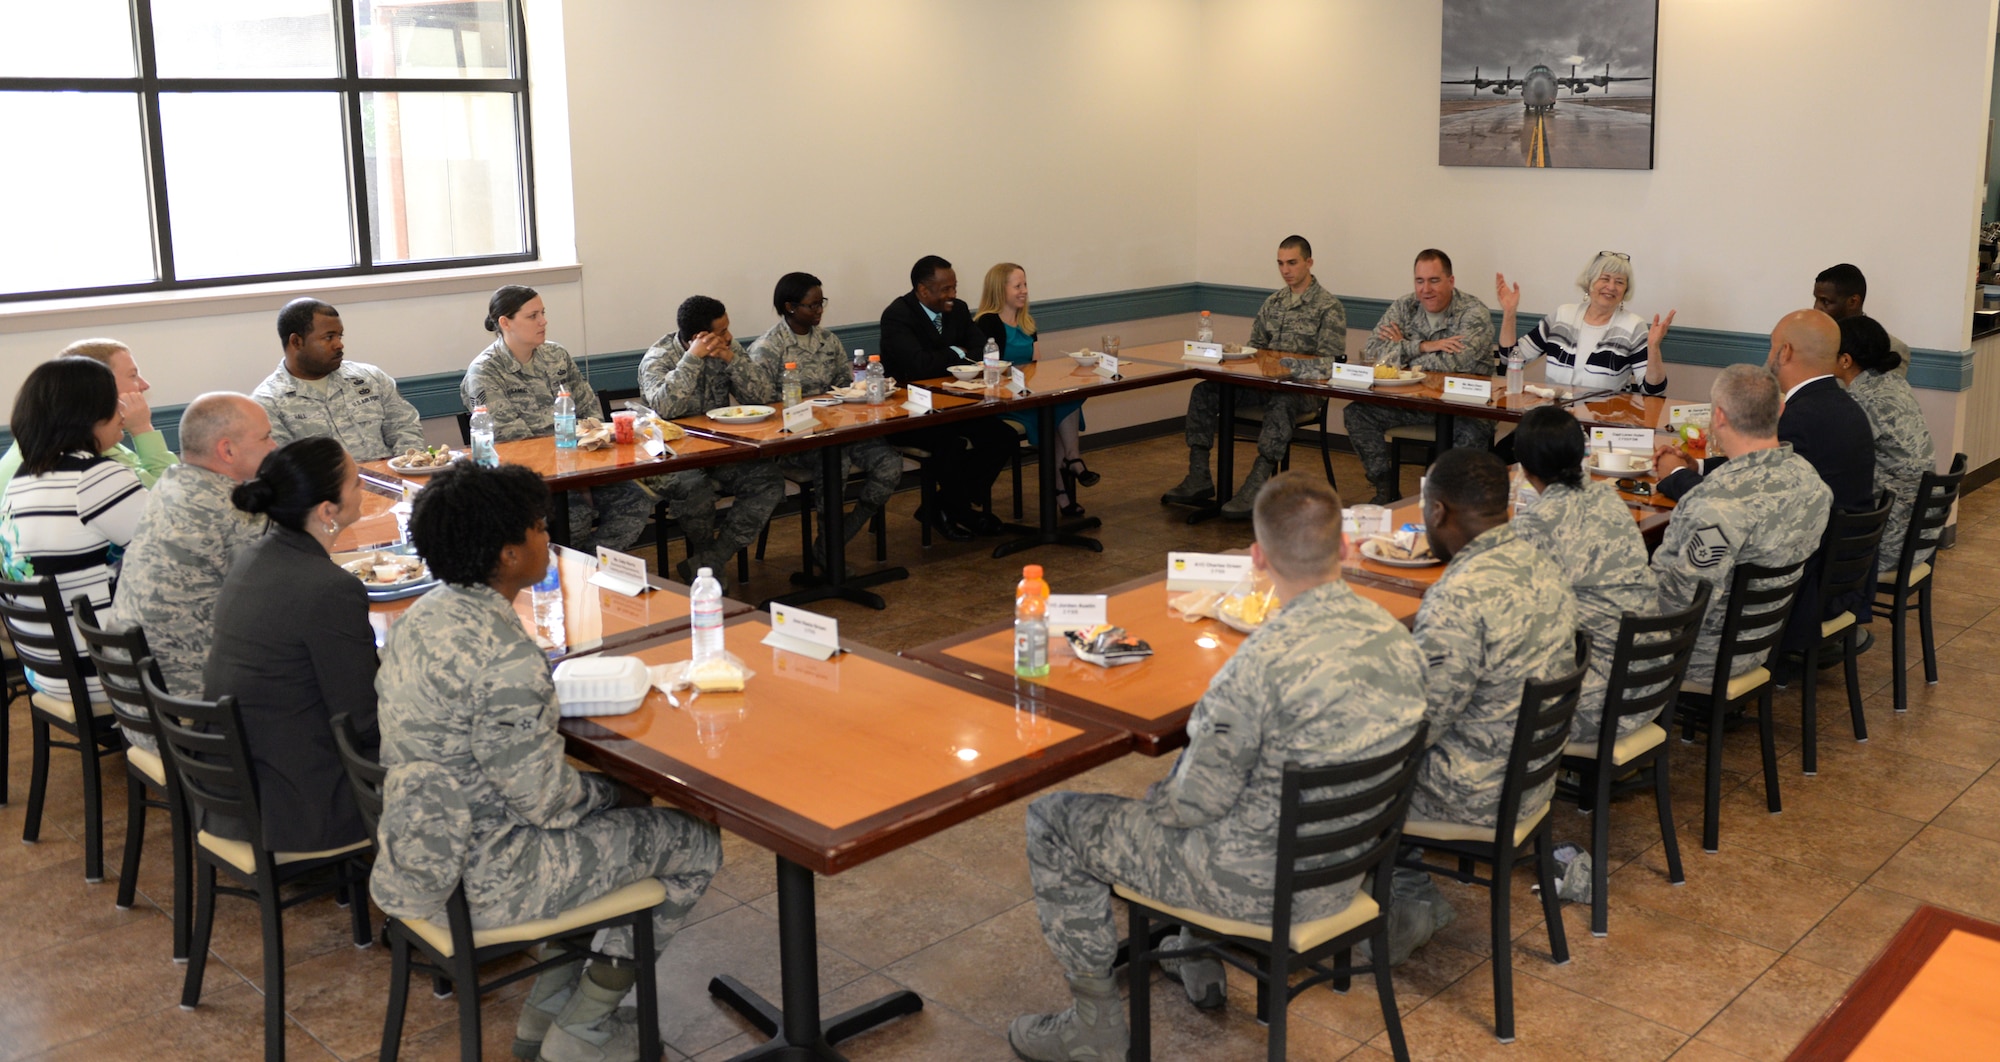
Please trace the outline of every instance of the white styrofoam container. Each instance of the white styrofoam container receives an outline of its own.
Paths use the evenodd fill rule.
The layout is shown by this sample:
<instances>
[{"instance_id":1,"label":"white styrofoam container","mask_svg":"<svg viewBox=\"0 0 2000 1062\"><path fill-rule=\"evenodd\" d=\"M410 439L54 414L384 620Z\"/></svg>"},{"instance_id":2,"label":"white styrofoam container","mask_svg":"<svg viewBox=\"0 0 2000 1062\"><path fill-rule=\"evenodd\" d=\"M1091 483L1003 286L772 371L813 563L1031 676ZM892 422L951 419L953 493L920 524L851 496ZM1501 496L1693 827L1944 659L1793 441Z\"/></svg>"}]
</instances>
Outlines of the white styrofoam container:
<instances>
[{"instance_id":1,"label":"white styrofoam container","mask_svg":"<svg viewBox=\"0 0 2000 1062\"><path fill-rule=\"evenodd\" d=\"M624 714L633 711L643 702L652 682L646 665L635 657L594 655L562 661L554 670L553 677L563 718Z\"/></svg>"}]
</instances>

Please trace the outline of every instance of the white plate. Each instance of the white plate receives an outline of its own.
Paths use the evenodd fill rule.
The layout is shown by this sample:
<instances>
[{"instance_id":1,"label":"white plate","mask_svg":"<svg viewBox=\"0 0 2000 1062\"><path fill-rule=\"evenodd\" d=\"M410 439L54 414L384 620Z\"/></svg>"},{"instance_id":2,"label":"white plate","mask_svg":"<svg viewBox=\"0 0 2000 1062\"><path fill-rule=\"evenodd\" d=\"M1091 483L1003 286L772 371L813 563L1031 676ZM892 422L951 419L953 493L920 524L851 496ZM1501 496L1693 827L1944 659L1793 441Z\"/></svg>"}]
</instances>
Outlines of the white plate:
<instances>
[{"instance_id":1,"label":"white plate","mask_svg":"<svg viewBox=\"0 0 2000 1062\"><path fill-rule=\"evenodd\" d=\"M1417 568L1434 566L1443 562L1435 557L1413 560L1405 560L1386 557L1379 553L1380 543L1373 538L1362 543L1361 551L1364 556L1377 563L1392 567Z\"/></svg>"},{"instance_id":2,"label":"white plate","mask_svg":"<svg viewBox=\"0 0 2000 1062\"><path fill-rule=\"evenodd\" d=\"M1225 360L1239 360L1254 357L1258 352L1256 348L1246 347L1241 352L1231 353L1225 349L1221 356Z\"/></svg>"},{"instance_id":3,"label":"white plate","mask_svg":"<svg viewBox=\"0 0 2000 1062\"><path fill-rule=\"evenodd\" d=\"M983 372L983 366L978 365L956 366L948 366L948 373L961 382L969 381L981 376Z\"/></svg>"},{"instance_id":4,"label":"white plate","mask_svg":"<svg viewBox=\"0 0 2000 1062\"><path fill-rule=\"evenodd\" d=\"M390 470L402 475L419 476L425 476L434 473L449 465L428 466L418 467L407 466L402 463L402 455L388 459L387 466ZM451 460L455 462L465 456L465 451L457 450L448 451Z\"/></svg>"},{"instance_id":5,"label":"white plate","mask_svg":"<svg viewBox=\"0 0 2000 1062\"><path fill-rule=\"evenodd\" d=\"M1591 473L1613 478L1652 478L1653 470L1650 464L1641 468L1628 470L1616 470L1594 464L1587 466Z\"/></svg>"},{"instance_id":6,"label":"white plate","mask_svg":"<svg viewBox=\"0 0 2000 1062\"><path fill-rule=\"evenodd\" d=\"M372 595L395 592L435 580L426 567L418 569L418 574L413 577L393 583L379 583L366 579L362 580L365 588ZM370 569L378 563L390 563L390 561L377 561L377 553L372 552L343 562L341 567L360 577L360 569ZM379 554L394 557L403 555L391 554Z\"/></svg>"},{"instance_id":7,"label":"white plate","mask_svg":"<svg viewBox=\"0 0 2000 1062\"><path fill-rule=\"evenodd\" d=\"M1427 381L1427 375L1420 375L1413 378L1404 378L1388 379L1376 378L1374 382L1374 387L1404 387L1420 385Z\"/></svg>"},{"instance_id":8,"label":"white plate","mask_svg":"<svg viewBox=\"0 0 2000 1062\"><path fill-rule=\"evenodd\" d=\"M1071 352L1066 355L1080 365L1087 366L1096 364L1100 356L1098 352L1085 350L1083 351Z\"/></svg>"},{"instance_id":9,"label":"white plate","mask_svg":"<svg viewBox=\"0 0 2000 1062\"><path fill-rule=\"evenodd\" d=\"M771 406L746 404L736 406L720 407L706 411L706 416L715 421L726 424L754 424L765 420L775 415L776 410Z\"/></svg>"}]
</instances>

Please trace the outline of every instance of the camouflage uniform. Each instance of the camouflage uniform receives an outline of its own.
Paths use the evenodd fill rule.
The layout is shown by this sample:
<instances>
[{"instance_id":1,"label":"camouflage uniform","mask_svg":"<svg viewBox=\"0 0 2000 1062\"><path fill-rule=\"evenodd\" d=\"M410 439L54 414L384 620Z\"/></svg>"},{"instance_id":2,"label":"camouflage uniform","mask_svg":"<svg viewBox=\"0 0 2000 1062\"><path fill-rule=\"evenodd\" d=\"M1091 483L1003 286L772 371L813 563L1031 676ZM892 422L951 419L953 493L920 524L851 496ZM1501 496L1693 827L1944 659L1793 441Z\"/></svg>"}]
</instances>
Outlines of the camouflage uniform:
<instances>
[{"instance_id":1,"label":"camouflage uniform","mask_svg":"<svg viewBox=\"0 0 2000 1062\"><path fill-rule=\"evenodd\" d=\"M651 481L665 495L688 543L690 568L709 567L722 579L730 556L754 541L784 496L784 480L774 460L753 460L669 474ZM662 418L684 417L740 402L754 402L769 392L770 380L739 344L732 342L733 359L693 357L675 334L669 332L648 349L639 366L639 382L645 400ZM719 531L714 526L719 490L735 496Z\"/></svg>"},{"instance_id":2,"label":"camouflage uniform","mask_svg":"<svg viewBox=\"0 0 2000 1062\"><path fill-rule=\"evenodd\" d=\"M1712 682L1733 569L1739 563L1778 568L1799 563L1817 551L1830 514L1833 493L1809 463L1795 454L1789 443L1754 452L1720 463L1681 498L1650 565L1659 582L1662 612L1688 607L1700 581L1711 584L1712 596L1688 670L1687 681L1705 685ZM1733 663L1732 678L1762 665L1764 659L1738 657Z\"/></svg>"},{"instance_id":3,"label":"camouflage uniform","mask_svg":"<svg viewBox=\"0 0 2000 1062\"><path fill-rule=\"evenodd\" d=\"M782 319L749 347L752 361L768 377L768 392L749 400L775 404L781 398L783 369L787 361L797 363L802 397L820 394L853 383L851 368L838 336L819 326L808 335L800 337ZM860 503L878 510L885 506L903 476L902 457L880 436L842 447L845 469L862 471L867 475L860 494ZM822 464L816 452L788 454L778 460L784 469L801 475L817 486ZM861 527L860 521L851 521L846 529L850 538Z\"/></svg>"},{"instance_id":4,"label":"camouflage uniform","mask_svg":"<svg viewBox=\"0 0 2000 1062\"><path fill-rule=\"evenodd\" d=\"M1037 905L1046 939L1066 972L1078 975L1108 974L1118 945L1108 883L1123 883L1163 902L1248 921L1269 922L1274 881L1276 833L1284 765L1288 760L1323 766L1386 753L1407 741L1424 714L1421 653L1406 631L1385 612L1336 580L1299 595L1249 638L1215 676L1188 721L1189 742L1170 774L1141 799L1060 791L1035 800L1027 813L1027 847ZM1356 893L1358 878L1304 896L1293 914L1303 922L1343 910Z\"/></svg>"},{"instance_id":5,"label":"camouflage uniform","mask_svg":"<svg viewBox=\"0 0 2000 1062\"><path fill-rule=\"evenodd\" d=\"M1905 378L1890 373L1863 372L1848 384L1848 392L1865 413L1874 437L1876 459L1873 483L1875 491L1890 490L1893 505L1879 546L1878 571L1891 572L1897 567L1921 476L1935 469L1935 449L1926 421ZM1915 558L1920 562L1928 560L1933 550L1922 549Z\"/></svg>"},{"instance_id":6,"label":"camouflage uniform","mask_svg":"<svg viewBox=\"0 0 2000 1062\"><path fill-rule=\"evenodd\" d=\"M1517 535L1541 548L1561 568L1575 596L1579 626L1591 636L1591 653L1571 734L1574 741L1594 741L1598 737L1613 656L1624 612L1650 617L1658 612L1658 583L1648 567L1648 554L1630 510L1607 484L1586 481L1580 488L1551 483L1531 509L1511 520ZM1620 736L1636 731L1652 717L1629 716L1620 722Z\"/></svg>"},{"instance_id":7,"label":"camouflage uniform","mask_svg":"<svg viewBox=\"0 0 2000 1062\"><path fill-rule=\"evenodd\" d=\"M614 808L614 786L602 775L582 773L565 763L558 706L546 658L523 629L509 602L488 587L443 585L422 597L389 632L377 677L382 762L388 772L370 895L386 913L441 922L443 906L455 886L463 884L475 928L492 928L549 917L649 876L665 884L668 897L654 909L656 944L663 947L700 897L721 860L719 830L671 808ZM630 932L614 931L604 945L609 954L631 957Z\"/></svg>"},{"instance_id":8,"label":"camouflage uniform","mask_svg":"<svg viewBox=\"0 0 2000 1062\"><path fill-rule=\"evenodd\" d=\"M1395 343L1373 334L1363 351L1369 363L1487 377L1493 373L1494 328L1490 311L1479 299L1457 288L1450 303L1441 315L1427 312L1413 293L1397 299L1382 316L1377 329L1392 323L1401 329L1404 340ZM1393 487L1398 480L1384 433L1392 427L1434 423L1433 414L1390 408L1361 400L1349 402L1344 412L1344 426L1371 485ZM1454 416L1452 446L1490 447L1494 435L1494 422L1475 416ZM1465 348L1457 355L1443 351L1418 352L1419 343L1462 336Z\"/></svg>"},{"instance_id":9,"label":"camouflage uniform","mask_svg":"<svg viewBox=\"0 0 2000 1062\"><path fill-rule=\"evenodd\" d=\"M1412 631L1428 659L1426 682L1431 747L1419 772L1409 818L1488 827L1495 826L1525 680L1547 680L1573 669L1577 607L1563 570L1509 524L1487 530L1458 552L1423 599ZM1519 813L1524 821L1547 804L1554 778L1522 798Z\"/></svg>"},{"instance_id":10,"label":"camouflage uniform","mask_svg":"<svg viewBox=\"0 0 2000 1062\"><path fill-rule=\"evenodd\" d=\"M1249 343L1255 349L1302 355L1299 367L1324 379L1333 363L1346 361L1347 319L1343 304L1314 280L1303 294L1281 289L1268 296L1254 318ZM1238 388L1237 410L1263 409L1264 417L1258 440L1258 455L1276 465L1287 456L1298 418L1315 407L1320 400L1305 394L1248 387ZM1219 427L1219 406L1222 384L1204 379L1191 390L1184 428L1187 445L1193 450L1212 450Z\"/></svg>"},{"instance_id":11,"label":"camouflage uniform","mask_svg":"<svg viewBox=\"0 0 2000 1062\"><path fill-rule=\"evenodd\" d=\"M264 407L271 421L273 442L281 446L301 438L327 434L339 440L357 462L388 458L425 443L417 412L398 392L393 378L376 366L348 360L326 378L309 382L291 375L281 360L280 366L253 391L251 397Z\"/></svg>"},{"instance_id":12,"label":"camouflage uniform","mask_svg":"<svg viewBox=\"0 0 2000 1062\"><path fill-rule=\"evenodd\" d=\"M484 404L493 418L496 442L554 435L553 404L560 389L568 386L580 417L602 417L602 407L596 394L565 348L549 341L538 346L525 367L500 340L496 341L474 358L461 383L461 396L468 410ZM652 513L653 500L635 483L617 483L568 492L571 528L578 532L574 547L589 553L596 543L622 550L638 539ZM594 534L580 534L595 521Z\"/></svg>"},{"instance_id":13,"label":"camouflage uniform","mask_svg":"<svg viewBox=\"0 0 2000 1062\"><path fill-rule=\"evenodd\" d=\"M235 549L262 535L266 521L236 509L229 498L236 482L222 474L184 463L165 470L151 492L136 532L127 548L113 608L120 624L143 627L149 648L159 664L167 692L186 697L200 697L204 688L203 672L212 643L215 607ZM128 741L156 751L152 738L127 731Z\"/></svg>"}]
</instances>

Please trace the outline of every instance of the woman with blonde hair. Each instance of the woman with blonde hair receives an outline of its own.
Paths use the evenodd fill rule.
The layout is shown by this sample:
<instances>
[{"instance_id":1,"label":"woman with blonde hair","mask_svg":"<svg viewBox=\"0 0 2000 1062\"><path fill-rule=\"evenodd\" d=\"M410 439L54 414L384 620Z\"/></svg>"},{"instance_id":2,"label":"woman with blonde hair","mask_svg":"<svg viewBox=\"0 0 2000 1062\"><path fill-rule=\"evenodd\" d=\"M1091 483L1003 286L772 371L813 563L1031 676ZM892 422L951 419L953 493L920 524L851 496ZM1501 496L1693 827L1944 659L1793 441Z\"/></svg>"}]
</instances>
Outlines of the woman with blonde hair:
<instances>
[{"instance_id":1,"label":"woman with blonde hair","mask_svg":"<svg viewBox=\"0 0 2000 1062\"><path fill-rule=\"evenodd\" d=\"M1028 290L1024 267L1005 261L987 270L975 319L976 326L999 347L1002 358L1014 365L1023 365L1036 360L1036 329L1028 303ZM1003 418L1014 424L1043 455L1042 459L1054 461L1061 475L1062 485L1056 498L1063 517L1082 517L1084 509L1076 500L1076 486L1094 486L1101 477L1087 468L1080 456L1081 400L1058 405L1054 412L1058 438L1045 442L1040 438L1036 418L1032 413L1002 414Z\"/></svg>"},{"instance_id":2,"label":"woman with blonde hair","mask_svg":"<svg viewBox=\"0 0 2000 1062\"><path fill-rule=\"evenodd\" d=\"M1650 322L1624 307L1637 288L1629 255L1600 250L1576 280L1586 301L1561 305L1517 343L1516 314L1520 300L1519 284L1508 285L1503 275L1496 274L1497 299L1504 314L1498 338L1499 357L1504 363L1518 348L1526 361L1548 356L1547 383L1576 389L1631 391L1660 396L1666 389L1665 363L1661 345L1676 313L1670 310L1663 318L1656 314Z\"/></svg>"}]
</instances>

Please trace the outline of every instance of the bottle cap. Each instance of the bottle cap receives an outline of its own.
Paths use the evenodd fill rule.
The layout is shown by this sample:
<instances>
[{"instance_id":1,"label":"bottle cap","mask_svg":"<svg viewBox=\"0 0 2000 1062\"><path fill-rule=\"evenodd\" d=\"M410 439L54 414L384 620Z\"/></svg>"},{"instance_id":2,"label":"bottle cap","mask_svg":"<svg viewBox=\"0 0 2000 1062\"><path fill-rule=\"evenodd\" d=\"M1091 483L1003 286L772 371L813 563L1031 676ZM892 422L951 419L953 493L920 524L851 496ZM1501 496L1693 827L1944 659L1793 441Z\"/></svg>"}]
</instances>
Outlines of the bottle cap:
<instances>
[{"instance_id":1,"label":"bottle cap","mask_svg":"<svg viewBox=\"0 0 2000 1062\"><path fill-rule=\"evenodd\" d=\"M1210 316L1210 311L1204 310L1200 312L1200 316L1205 318Z\"/></svg>"},{"instance_id":2,"label":"bottle cap","mask_svg":"<svg viewBox=\"0 0 2000 1062\"><path fill-rule=\"evenodd\" d=\"M487 406L482 404L474 407L473 413L487 412Z\"/></svg>"},{"instance_id":3,"label":"bottle cap","mask_svg":"<svg viewBox=\"0 0 2000 1062\"><path fill-rule=\"evenodd\" d=\"M798 367L796 362L786 362L784 367L788 370L794 370Z\"/></svg>"},{"instance_id":4,"label":"bottle cap","mask_svg":"<svg viewBox=\"0 0 2000 1062\"><path fill-rule=\"evenodd\" d=\"M1023 569L1023 575L1024 579L1041 579L1043 576L1043 569L1041 565L1026 565Z\"/></svg>"},{"instance_id":5,"label":"bottle cap","mask_svg":"<svg viewBox=\"0 0 2000 1062\"><path fill-rule=\"evenodd\" d=\"M702 567L697 570L697 579L711 577L712 573L711 569L707 567Z\"/></svg>"},{"instance_id":6,"label":"bottle cap","mask_svg":"<svg viewBox=\"0 0 2000 1062\"><path fill-rule=\"evenodd\" d=\"M880 355L868 355L868 361L873 362L880 362Z\"/></svg>"}]
</instances>

